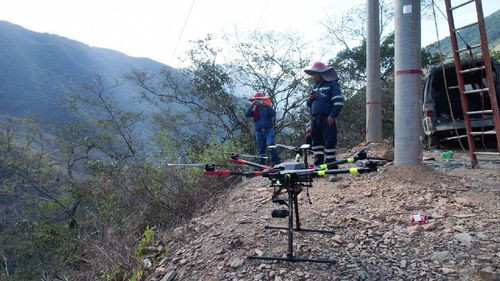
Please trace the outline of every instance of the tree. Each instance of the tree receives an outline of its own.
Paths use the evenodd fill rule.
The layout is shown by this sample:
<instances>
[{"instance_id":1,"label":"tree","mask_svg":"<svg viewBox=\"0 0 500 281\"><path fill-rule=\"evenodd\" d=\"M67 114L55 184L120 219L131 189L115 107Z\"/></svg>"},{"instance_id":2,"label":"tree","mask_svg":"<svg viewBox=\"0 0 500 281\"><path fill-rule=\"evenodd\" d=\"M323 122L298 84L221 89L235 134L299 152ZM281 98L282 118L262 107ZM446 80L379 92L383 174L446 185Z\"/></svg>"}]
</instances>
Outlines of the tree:
<instances>
[{"instance_id":1,"label":"tree","mask_svg":"<svg viewBox=\"0 0 500 281\"><path fill-rule=\"evenodd\" d=\"M356 7L349 11L342 17L340 25L334 25L331 20L326 25L328 32L328 37L333 44L343 47L329 63L335 66L340 78L339 82L346 100L341 114L338 119L340 146L351 146L364 140L365 132L365 114L366 56L365 25L364 21L366 12L363 5ZM394 34L389 26L393 16L392 2L381 1L380 7L381 11L381 45L380 49L381 55L381 83L383 138L389 140L393 138L394 96ZM422 50L422 67L425 68L437 56Z\"/></svg>"},{"instance_id":2,"label":"tree","mask_svg":"<svg viewBox=\"0 0 500 281\"><path fill-rule=\"evenodd\" d=\"M278 135L285 128L304 121L295 119L303 109L306 85L301 70L307 63L302 57L302 45L297 37L271 33L255 33L243 40L235 36L229 36L238 39L234 44L234 48L224 49L217 47L214 38L210 35L203 39L195 41L192 49L188 50L187 57L191 66L183 69L181 74L171 70L164 70L159 77L137 69L125 77L137 84L142 90L143 97L152 102L163 105L163 110L155 118L172 141L187 150L187 146L197 151L202 151L207 144L207 135L251 145L252 151L255 147L254 131L249 119L243 115L249 103L242 97L242 92L253 91L261 91L270 96L277 113L275 128ZM232 58L230 62L224 62L223 58L231 52ZM234 42L227 41L226 47ZM186 138L190 142L184 145Z\"/></svg>"},{"instance_id":3,"label":"tree","mask_svg":"<svg viewBox=\"0 0 500 281\"><path fill-rule=\"evenodd\" d=\"M333 17L328 18L323 25L326 29L327 33L327 40L329 40L331 45L336 46L340 46L348 52L351 48L351 46L360 46L366 39L366 4L360 4L350 9L346 12L342 14L339 21L335 21ZM381 41L384 41L386 37L391 35L392 31L390 25L394 17L394 13L393 2L389 0L381 0L379 5L380 11L379 20L380 18L380 35Z\"/></svg>"},{"instance_id":4,"label":"tree","mask_svg":"<svg viewBox=\"0 0 500 281\"><path fill-rule=\"evenodd\" d=\"M343 93L346 98L342 112L338 119L339 133L339 140L341 144L350 145L363 141L365 134L365 107L366 63L365 52L366 44L364 43L360 46L354 47L348 50L342 50L337 55L330 63L335 66L340 77L340 83ZM393 76L394 46L394 36L391 34L385 38L381 45L381 80L382 102L382 120L384 136L385 139L392 137L393 129Z\"/></svg>"},{"instance_id":5,"label":"tree","mask_svg":"<svg viewBox=\"0 0 500 281\"><path fill-rule=\"evenodd\" d=\"M491 57L497 60L498 61L500 61L500 51L496 50L492 50L491 53Z\"/></svg>"},{"instance_id":6,"label":"tree","mask_svg":"<svg viewBox=\"0 0 500 281\"><path fill-rule=\"evenodd\" d=\"M234 81L228 72L226 66L217 62L221 50L211 45L212 36L208 35L205 39L194 41L194 47L187 52L191 66L184 69L179 73L172 70L164 69L158 78L154 75L137 69L125 76L141 88L143 97L151 102L160 103L161 111L154 117L161 126L162 131L167 131L169 138L180 147L182 151L186 151L188 147L198 150L202 149L207 143L207 136L213 135L224 140L240 141L243 134L250 132L249 125L243 114L244 108L243 100L234 94ZM190 140L187 144L185 140Z\"/></svg>"},{"instance_id":7,"label":"tree","mask_svg":"<svg viewBox=\"0 0 500 281\"><path fill-rule=\"evenodd\" d=\"M80 118L78 123L67 123L62 126L59 132L60 139L65 140L62 147L66 157L68 172L71 176L71 170L77 161L87 159L92 150L98 150L110 159L117 161L122 161L128 158L135 156L140 152L142 139L139 136L139 124L143 119L142 113L127 112L120 109L114 99L114 90L120 85L120 81L109 82L101 76L95 75L90 81L81 83L79 91L84 91L71 96L67 99L66 104L67 109L76 112Z\"/></svg>"},{"instance_id":8,"label":"tree","mask_svg":"<svg viewBox=\"0 0 500 281\"><path fill-rule=\"evenodd\" d=\"M57 167L49 152L50 142L39 121L31 119L11 119L0 123L0 215L3 219L0 224L0 254L2 258L3 270L0 274L0 279L4 274L13 280L31 280L40 278L51 279L65 271L67 261L72 259L75 244L71 240L73 229L80 222L75 213L76 209L75 201L65 191L68 187L63 175L57 171Z\"/></svg>"},{"instance_id":9,"label":"tree","mask_svg":"<svg viewBox=\"0 0 500 281\"><path fill-rule=\"evenodd\" d=\"M242 41L238 36L235 48L237 55L233 63L236 75L236 80L244 87L248 87L255 91L259 91L270 97L277 114L275 125L276 134L280 134L284 129L289 127L298 121L303 124L303 120L296 120L307 99L308 87L306 83L302 69L309 64L309 58L304 58L303 50L306 46L299 37L293 34L282 34L270 32L266 33L262 33L254 32L249 35L247 39Z\"/></svg>"}]
</instances>

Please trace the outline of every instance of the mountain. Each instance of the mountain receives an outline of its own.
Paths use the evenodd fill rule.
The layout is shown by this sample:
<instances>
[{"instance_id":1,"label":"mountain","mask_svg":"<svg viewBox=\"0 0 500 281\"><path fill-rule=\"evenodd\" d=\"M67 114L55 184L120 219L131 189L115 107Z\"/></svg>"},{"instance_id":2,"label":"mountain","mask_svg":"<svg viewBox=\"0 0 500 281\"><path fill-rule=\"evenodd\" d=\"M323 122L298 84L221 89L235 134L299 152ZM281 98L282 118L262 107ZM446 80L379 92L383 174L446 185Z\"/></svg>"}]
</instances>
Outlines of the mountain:
<instances>
[{"instance_id":1,"label":"mountain","mask_svg":"<svg viewBox=\"0 0 500 281\"><path fill-rule=\"evenodd\" d=\"M489 16L485 17L485 23L487 32L488 42L490 50L497 48L498 50L498 45L500 45L500 9ZM462 38L458 37L458 44L460 49L465 47L463 40L467 42L470 46L474 45L479 44L479 31L477 25L474 25L463 30L459 32L461 37ZM441 45L441 48L444 54L451 54L451 44L450 37L447 37L439 41ZM438 42L435 42L425 47L425 50L432 53L436 53L439 52Z\"/></svg>"},{"instance_id":2,"label":"mountain","mask_svg":"<svg viewBox=\"0 0 500 281\"><path fill-rule=\"evenodd\" d=\"M146 70L151 73L158 73L162 68L173 69L165 65L147 58L141 58L131 57L113 50L93 47L70 39L51 34L34 32L17 25L4 21L0 21L0 113L16 116L34 114L51 123L66 120L71 117L59 106L62 98L78 90L77 84L89 81L93 75L98 74L110 81L119 78L124 74L129 73L133 68ZM117 102L128 110L135 111L147 111L151 109L148 105L137 101L137 88L129 82L125 82L113 91L119 93Z\"/></svg>"}]
</instances>

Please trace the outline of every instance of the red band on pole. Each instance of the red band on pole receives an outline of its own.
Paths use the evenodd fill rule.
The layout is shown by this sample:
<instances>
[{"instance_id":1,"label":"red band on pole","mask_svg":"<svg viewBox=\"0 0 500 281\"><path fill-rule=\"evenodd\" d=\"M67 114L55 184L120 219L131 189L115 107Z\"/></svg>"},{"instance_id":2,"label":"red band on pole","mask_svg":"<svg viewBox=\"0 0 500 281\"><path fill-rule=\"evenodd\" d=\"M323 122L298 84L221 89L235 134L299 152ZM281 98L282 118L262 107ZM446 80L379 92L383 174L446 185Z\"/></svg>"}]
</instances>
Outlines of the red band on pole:
<instances>
[{"instance_id":1,"label":"red band on pole","mask_svg":"<svg viewBox=\"0 0 500 281\"><path fill-rule=\"evenodd\" d=\"M405 70L400 70L396 71L396 76L401 75L422 75L423 73L421 69L409 69Z\"/></svg>"},{"instance_id":2,"label":"red band on pole","mask_svg":"<svg viewBox=\"0 0 500 281\"><path fill-rule=\"evenodd\" d=\"M381 104L381 101L377 100L373 100L371 101L367 101L366 104L368 105L372 105Z\"/></svg>"}]
</instances>

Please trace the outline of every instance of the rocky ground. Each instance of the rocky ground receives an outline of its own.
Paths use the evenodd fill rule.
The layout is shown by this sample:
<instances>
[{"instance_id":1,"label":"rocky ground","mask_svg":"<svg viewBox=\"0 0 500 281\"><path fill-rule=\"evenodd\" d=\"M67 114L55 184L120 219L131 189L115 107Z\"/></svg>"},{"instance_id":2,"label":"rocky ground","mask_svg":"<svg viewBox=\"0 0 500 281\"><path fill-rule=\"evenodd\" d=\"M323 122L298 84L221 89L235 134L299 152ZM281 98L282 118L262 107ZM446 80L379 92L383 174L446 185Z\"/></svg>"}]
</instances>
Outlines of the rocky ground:
<instances>
[{"instance_id":1,"label":"rocky ground","mask_svg":"<svg viewBox=\"0 0 500 281\"><path fill-rule=\"evenodd\" d=\"M334 259L335 264L294 263L245 259L253 255L267 255L284 256L287 250L287 236L285 231L265 230L264 225L286 225L287 219L271 219L271 210L279 206L271 203L271 191L266 178L247 178L229 190L212 206L207 206L206 210L187 224L163 235L163 239L169 250L167 256L156 267L155 272L147 280L381 280L500 280L500 224L500 161L480 161L481 169L469 169L467 154L455 149L453 158L445 162L440 154L444 151L425 151L426 164L415 169L399 168L390 164L385 166L378 172L356 176L342 175L337 182L329 182L325 179L317 179L309 190L311 205L304 190L299 196L302 227L333 230L336 234L294 233L294 247L296 256ZM433 217L426 223L421 225L410 225L410 215L418 213ZM381 145L372 149L372 155L383 155L387 149Z\"/></svg>"}]
</instances>

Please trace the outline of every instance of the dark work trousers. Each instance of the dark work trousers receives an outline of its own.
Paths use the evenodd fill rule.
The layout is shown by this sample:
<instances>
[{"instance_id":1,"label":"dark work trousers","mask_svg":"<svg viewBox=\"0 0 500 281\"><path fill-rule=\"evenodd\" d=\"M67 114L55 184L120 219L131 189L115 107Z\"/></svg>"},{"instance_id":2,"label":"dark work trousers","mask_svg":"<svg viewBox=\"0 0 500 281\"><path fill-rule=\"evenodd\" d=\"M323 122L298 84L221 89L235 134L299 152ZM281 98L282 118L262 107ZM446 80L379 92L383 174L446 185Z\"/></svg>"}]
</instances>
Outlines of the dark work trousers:
<instances>
[{"instance_id":1,"label":"dark work trousers","mask_svg":"<svg viewBox=\"0 0 500 281\"><path fill-rule=\"evenodd\" d=\"M259 157L266 157L266 149L267 147L275 144L275 133L273 128L268 129L264 129L256 130L256 138ZM281 160L278 153L275 149L268 149L271 157L271 161L273 165L281 163ZM259 158L259 164L264 165L266 164L266 158Z\"/></svg>"},{"instance_id":2,"label":"dark work trousers","mask_svg":"<svg viewBox=\"0 0 500 281\"><path fill-rule=\"evenodd\" d=\"M327 126L327 121L328 115L318 114L316 116L312 116L312 150L314 154L315 158L314 165L319 165L332 162L336 160L336 155L335 148L337 141L337 132L336 123L334 126L330 127Z\"/></svg>"}]
</instances>

